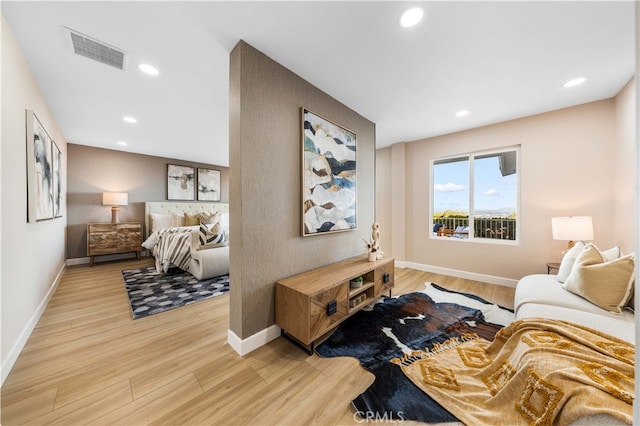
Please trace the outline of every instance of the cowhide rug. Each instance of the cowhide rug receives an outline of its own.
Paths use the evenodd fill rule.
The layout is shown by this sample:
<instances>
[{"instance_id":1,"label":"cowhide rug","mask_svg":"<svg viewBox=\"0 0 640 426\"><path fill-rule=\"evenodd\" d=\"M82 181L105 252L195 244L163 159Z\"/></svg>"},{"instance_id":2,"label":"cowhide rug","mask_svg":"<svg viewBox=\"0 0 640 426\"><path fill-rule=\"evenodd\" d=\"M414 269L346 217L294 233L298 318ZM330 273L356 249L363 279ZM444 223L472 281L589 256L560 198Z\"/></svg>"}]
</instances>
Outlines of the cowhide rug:
<instances>
[{"instance_id":1,"label":"cowhide rug","mask_svg":"<svg viewBox=\"0 0 640 426\"><path fill-rule=\"evenodd\" d=\"M418 388L405 376L398 365L390 363L391 359L408 354L413 350L432 349L433 345L443 343L449 339L472 333L491 341L496 332L513 320L513 312L508 309L492 304L477 296L448 290L429 282L424 291L384 299L370 308L359 312L341 324L329 338L317 347L316 352L323 357L351 356L359 359L362 366L376 376L374 383L362 394L353 401L353 405L363 418L383 419L400 421L411 420L432 423L458 420Z\"/></svg>"}]
</instances>

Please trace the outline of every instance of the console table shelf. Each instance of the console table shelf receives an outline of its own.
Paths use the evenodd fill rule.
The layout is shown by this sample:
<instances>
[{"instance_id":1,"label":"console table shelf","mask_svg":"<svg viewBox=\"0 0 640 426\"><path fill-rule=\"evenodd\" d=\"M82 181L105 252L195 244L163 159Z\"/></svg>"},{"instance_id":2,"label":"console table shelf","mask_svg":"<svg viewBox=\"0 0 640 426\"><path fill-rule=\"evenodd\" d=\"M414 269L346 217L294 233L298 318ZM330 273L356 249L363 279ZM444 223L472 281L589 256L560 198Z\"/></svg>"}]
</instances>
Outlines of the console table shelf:
<instances>
[{"instance_id":1,"label":"console table shelf","mask_svg":"<svg viewBox=\"0 0 640 426\"><path fill-rule=\"evenodd\" d=\"M394 258L385 258L371 262L367 260L367 256L359 256L279 280L276 284L275 293L275 323L282 328L283 334L301 344L311 353L318 339L331 331L346 319L387 291L391 294L394 283ZM359 277L363 278L362 286L350 289L350 281Z\"/></svg>"}]
</instances>

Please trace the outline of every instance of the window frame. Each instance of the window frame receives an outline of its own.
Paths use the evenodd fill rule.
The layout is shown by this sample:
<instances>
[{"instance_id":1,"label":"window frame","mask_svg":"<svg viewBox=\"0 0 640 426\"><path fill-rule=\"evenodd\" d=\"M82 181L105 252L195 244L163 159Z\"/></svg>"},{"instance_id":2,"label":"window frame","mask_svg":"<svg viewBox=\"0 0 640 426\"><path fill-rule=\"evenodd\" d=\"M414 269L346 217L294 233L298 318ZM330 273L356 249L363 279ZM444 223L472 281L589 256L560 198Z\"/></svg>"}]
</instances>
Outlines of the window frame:
<instances>
[{"instance_id":1,"label":"window frame","mask_svg":"<svg viewBox=\"0 0 640 426\"><path fill-rule=\"evenodd\" d=\"M457 241L472 243L479 243L513 245L520 245L521 237L521 222L520 218L521 202L521 145L512 145L508 146L476 151L472 151L449 155L431 158L430 163L429 208L429 238L434 240ZM481 237L475 237L474 221L475 205L475 160L504 152L515 152L516 158L516 177L515 224L516 234L515 239L497 239ZM468 215L469 231L468 238L456 238L444 236L439 236L433 232L435 207L435 188L434 170L436 163L454 159L467 160L469 168L468 174L469 210Z\"/></svg>"}]
</instances>

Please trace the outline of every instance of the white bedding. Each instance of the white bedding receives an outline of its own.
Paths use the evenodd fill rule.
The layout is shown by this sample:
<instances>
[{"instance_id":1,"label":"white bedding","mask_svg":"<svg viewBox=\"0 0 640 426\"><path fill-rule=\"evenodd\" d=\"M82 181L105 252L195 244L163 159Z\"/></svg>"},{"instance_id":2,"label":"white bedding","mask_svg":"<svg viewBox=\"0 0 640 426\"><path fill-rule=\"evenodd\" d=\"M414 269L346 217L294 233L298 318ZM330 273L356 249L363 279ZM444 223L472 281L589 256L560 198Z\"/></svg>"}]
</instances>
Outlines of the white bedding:
<instances>
[{"instance_id":1,"label":"white bedding","mask_svg":"<svg viewBox=\"0 0 640 426\"><path fill-rule=\"evenodd\" d=\"M156 231L157 238L152 250L155 261L156 271L160 273L164 272L166 273L172 264L187 272L191 258L191 236L192 232L191 227L172 227L162 229Z\"/></svg>"},{"instance_id":2,"label":"white bedding","mask_svg":"<svg viewBox=\"0 0 640 426\"><path fill-rule=\"evenodd\" d=\"M142 243L142 246L147 249L152 251L153 254L153 249L157 242L160 229L156 229L158 230L153 231L149 237ZM186 232L187 231L198 230L199 226L191 226L187 227L181 227L179 228L184 228Z\"/></svg>"},{"instance_id":3,"label":"white bedding","mask_svg":"<svg viewBox=\"0 0 640 426\"><path fill-rule=\"evenodd\" d=\"M156 270L160 272L166 272L171 264L189 272L189 266L191 259L191 233L199 229L199 226L181 226L185 213L194 216L199 213L206 213L221 212L220 223L228 237L228 215L229 207L228 203L198 202L182 202L169 201L165 202L145 202L145 220L148 237L141 245L150 251L155 258Z\"/></svg>"}]
</instances>

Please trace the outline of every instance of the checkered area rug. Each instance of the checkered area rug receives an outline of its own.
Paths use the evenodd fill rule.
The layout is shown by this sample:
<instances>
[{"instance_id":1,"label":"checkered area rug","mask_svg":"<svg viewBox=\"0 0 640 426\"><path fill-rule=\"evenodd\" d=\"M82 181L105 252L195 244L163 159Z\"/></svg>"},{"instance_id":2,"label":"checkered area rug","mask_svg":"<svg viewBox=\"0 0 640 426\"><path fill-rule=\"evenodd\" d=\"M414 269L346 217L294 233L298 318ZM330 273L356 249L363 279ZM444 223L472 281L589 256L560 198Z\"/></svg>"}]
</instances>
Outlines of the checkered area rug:
<instances>
[{"instance_id":1,"label":"checkered area rug","mask_svg":"<svg viewBox=\"0 0 640 426\"><path fill-rule=\"evenodd\" d=\"M172 268L166 273L159 273L153 266L139 269L123 270L122 274L130 301L132 312L134 319L145 317L216 296L228 293L229 289L229 276L225 275L199 281L191 274L176 267Z\"/></svg>"}]
</instances>

